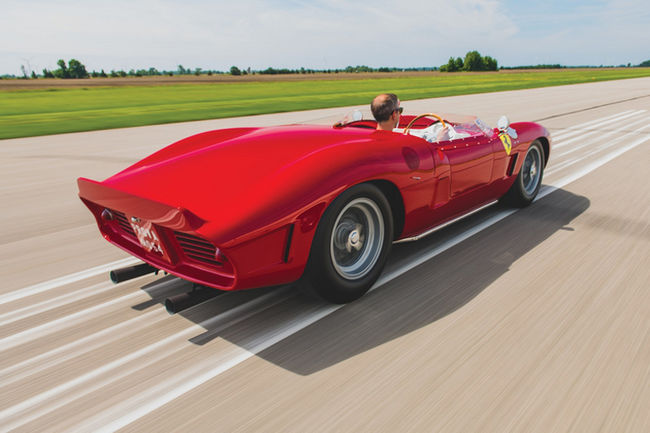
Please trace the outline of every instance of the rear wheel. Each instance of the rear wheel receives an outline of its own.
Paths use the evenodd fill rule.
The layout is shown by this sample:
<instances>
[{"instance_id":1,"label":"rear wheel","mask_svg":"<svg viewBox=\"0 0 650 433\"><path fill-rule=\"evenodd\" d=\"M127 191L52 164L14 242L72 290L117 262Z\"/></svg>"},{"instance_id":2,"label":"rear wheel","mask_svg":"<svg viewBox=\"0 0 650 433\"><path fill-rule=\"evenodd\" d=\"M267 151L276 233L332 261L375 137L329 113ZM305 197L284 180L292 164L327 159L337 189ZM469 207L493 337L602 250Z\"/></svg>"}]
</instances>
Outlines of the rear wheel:
<instances>
[{"instance_id":1,"label":"rear wheel","mask_svg":"<svg viewBox=\"0 0 650 433\"><path fill-rule=\"evenodd\" d=\"M325 212L316 231L307 268L305 272L305 278L313 290L321 297L333 303L346 303L357 299L365 294L380 275L388 256L392 242L393 221L389 203L380 190L372 184L361 184L348 189L332 202Z\"/></svg>"},{"instance_id":2,"label":"rear wheel","mask_svg":"<svg viewBox=\"0 0 650 433\"><path fill-rule=\"evenodd\" d=\"M541 186L544 168L544 156L543 149L539 141L534 141L530 146L526 154L520 171L513 185L503 198L503 201L514 206L523 207L529 205L537 195Z\"/></svg>"}]
</instances>

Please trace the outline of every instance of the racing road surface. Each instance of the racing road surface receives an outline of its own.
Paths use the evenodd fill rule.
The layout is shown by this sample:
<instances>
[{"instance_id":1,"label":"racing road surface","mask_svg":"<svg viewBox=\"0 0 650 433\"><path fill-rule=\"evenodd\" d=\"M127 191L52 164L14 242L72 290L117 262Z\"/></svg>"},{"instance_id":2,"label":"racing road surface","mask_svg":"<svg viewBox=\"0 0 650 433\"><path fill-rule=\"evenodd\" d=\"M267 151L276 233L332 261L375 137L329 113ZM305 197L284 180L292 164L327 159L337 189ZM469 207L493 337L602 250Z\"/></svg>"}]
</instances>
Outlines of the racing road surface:
<instances>
[{"instance_id":1,"label":"racing road surface","mask_svg":"<svg viewBox=\"0 0 650 433\"><path fill-rule=\"evenodd\" d=\"M293 431L596 432L650 432L650 78L406 102L406 112L451 112L476 114L494 126L499 114L508 114L512 121L536 120L550 128L555 142L539 199L525 210L490 207L419 242L395 245L387 268L374 289L361 300L345 306L332 306L309 297L293 286L224 294L175 316L168 315L161 304L166 297L189 290L189 284L172 277L148 276L113 286L108 280L108 270L134 261L101 239L90 214L76 197L76 176L102 179L161 146L192 133L218 127L303 122L332 123L347 111L337 109L0 141L0 189L2 193L0 253L0 431L42 431Z\"/></svg>"}]
</instances>

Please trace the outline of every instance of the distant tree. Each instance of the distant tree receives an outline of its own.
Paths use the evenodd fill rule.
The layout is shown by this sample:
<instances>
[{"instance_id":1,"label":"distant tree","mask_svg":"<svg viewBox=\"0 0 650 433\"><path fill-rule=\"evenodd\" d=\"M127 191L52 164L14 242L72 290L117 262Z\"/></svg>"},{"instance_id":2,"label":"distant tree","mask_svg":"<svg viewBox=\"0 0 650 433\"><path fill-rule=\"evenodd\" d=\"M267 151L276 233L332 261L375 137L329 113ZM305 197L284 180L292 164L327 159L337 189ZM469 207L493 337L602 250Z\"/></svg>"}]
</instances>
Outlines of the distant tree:
<instances>
[{"instance_id":1,"label":"distant tree","mask_svg":"<svg viewBox=\"0 0 650 433\"><path fill-rule=\"evenodd\" d=\"M238 67L234 66L231 66L230 70L230 74L234 76L238 76L241 75L241 71Z\"/></svg>"},{"instance_id":2,"label":"distant tree","mask_svg":"<svg viewBox=\"0 0 650 433\"><path fill-rule=\"evenodd\" d=\"M455 67L454 65L456 71L460 71L463 70L464 67L464 63L462 58L461 57L457 57L454 62Z\"/></svg>"},{"instance_id":3,"label":"distant tree","mask_svg":"<svg viewBox=\"0 0 650 433\"><path fill-rule=\"evenodd\" d=\"M46 69L43 69L43 77L46 78L55 78L54 74L50 71Z\"/></svg>"},{"instance_id":4,"label":"distant tree","mask_svg":"<svg viewBox=\"0 0 650 433\"><path fill-rule=\"evenodd\" d=\"M105 78L107 78L107 75L103 69L102 69L100 73L100 77Z\"/></svg>"},{"instance_id":5,"label":"distant tree","mask_svg":"<svg viewBox=\"0 0 650 433\"><path fill-rule=\"evenodd\" d=\"M179 64L178 67L178 74L180 75L184 75L188 73L188 69L187 71L183 66Z\"/></svg>"},{"instance_id":6,"label":"distant tree","mask_svg":"<svg viewBox=\"0 0 650 433\"><path fill-rule=\"evenodd\" d=\"M63 59L60 59L56 62L60 69L58 69L53 72L55 77L58 78L63 78L65 79L70 78L69 72L66 63Z\"/></svg>"},{"instance_id":7,"label":"distant tree","mask_svg":"<svg viewBox=\"0 0 650 433\"><path fill-rule=\"evenodd\" d=\"M68 63L68 67L70 78L88 78L89 76L85 66L79 61L75 59L71 59Z\"/></svg>"},{"instance_id":8,"label":"distant tree","mask_svg":"<svg viewBox=\"0 0 650 433\"><path fill-rule=\"evenodd\" d=\"M491 71L495 71L498 69L498 65L497 60L489 56L486 56L482 58L483 66L484 70Z\"/></svg>"},{"instance_id":9,"label":"distant tree","mask_svg":"<svg viewBox=\"0 0 650 433\"><path fill-rule=\"evenodd\" d=\"M33 71L31 73L31 77L32 79L36 79L38 78L37 74Z\"/></svg>"},{"instance_id":10,"label":"distant tree","mask_svg":"<svg viewBox=\"0 0 650 433\"><path fill-rule=\"evenodd\" d=\"M647 60L639 64L639 67L650 67L650 60Z\"/></svg>"},{"instance_id":11,"label":"distant tree","mask_svg":"<svg viewBox=\"0 0 650 433\"><path fill-rule=\"evenodd\" d=\"M447 63L447 64L441 66L440 69L443 72L455 72L461 69L462 67L462 59L458 58L460 59L460 69L457 65L456 60L458 60L451 57L450 57Z\"/></svg>"},{"instance_id":12,"label":"distant tree","mask_svg":"<svg viewBox=\"0 0 650 433\"><path fill-rule=\"evenodd\" d=\"M200 76L201 74L201 72L202 68L195 68L194 75L196 76Z\"/></svg>"},{"instance_id":13,"label":"distant tree","mask_svg":"<svg viewBox=\"0 0 650 433\"><path fill-rule=\"evenodd\" d=\"M483 70L483 63L481 55L478 51L471 51L466 54L463 64L463 71L479 71Z\"/></svg>"},{"instance_id":14,"label":"distant tree","mask_svg":"<svg viewBox=\"0 0 650 433\"><path fill-rule=\"evenodd\" d=\"M23 78L26 79L28 78L28 76L25 65L21 65L21 71L23 75Z\"/></svg>"}]
</instances>

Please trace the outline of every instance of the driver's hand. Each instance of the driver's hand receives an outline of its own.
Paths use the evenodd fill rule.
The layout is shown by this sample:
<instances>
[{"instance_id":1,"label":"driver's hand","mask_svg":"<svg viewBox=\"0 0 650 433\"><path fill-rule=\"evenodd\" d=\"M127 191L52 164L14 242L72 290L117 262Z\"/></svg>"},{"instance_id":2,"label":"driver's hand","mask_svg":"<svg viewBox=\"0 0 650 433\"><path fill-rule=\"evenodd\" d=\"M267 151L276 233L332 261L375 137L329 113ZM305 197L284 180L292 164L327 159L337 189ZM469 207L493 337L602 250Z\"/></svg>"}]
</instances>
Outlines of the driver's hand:
<instances>
[{"instance_id":1,"label":"driver's hand","mask_svg":"<svg viewBox=\"0 0 650 433\"><path fill-rule=\"evenodd\" d=\"M439 130L438 134L437 135L437 141L443 141L449 139L449 129L447 125L445 123L445 126Z\"/></svg>"}]
</instances>

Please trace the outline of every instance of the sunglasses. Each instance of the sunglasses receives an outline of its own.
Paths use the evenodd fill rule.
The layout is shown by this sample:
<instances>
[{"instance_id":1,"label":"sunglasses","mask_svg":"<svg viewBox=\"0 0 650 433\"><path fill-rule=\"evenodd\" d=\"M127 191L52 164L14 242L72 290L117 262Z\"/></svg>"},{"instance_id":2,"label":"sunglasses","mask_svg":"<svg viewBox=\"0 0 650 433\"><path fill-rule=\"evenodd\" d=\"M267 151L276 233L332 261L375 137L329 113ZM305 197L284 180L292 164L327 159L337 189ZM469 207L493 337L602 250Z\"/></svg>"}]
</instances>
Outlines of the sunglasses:
<instances>
[{"instance_id":1,"label":"sunglasses","mask_svg":"<svg viewBox=\"0 0 650 433\"><path fill-rule=\"evenodd\" d=\"M400 113L398 114L402 114L403 111L403 107L399 107L395 110L393 111L397 111Z\"/></svg>"}]
</instances>

